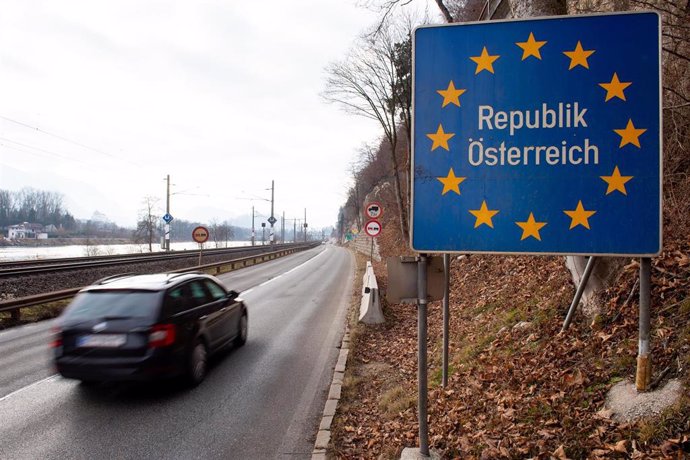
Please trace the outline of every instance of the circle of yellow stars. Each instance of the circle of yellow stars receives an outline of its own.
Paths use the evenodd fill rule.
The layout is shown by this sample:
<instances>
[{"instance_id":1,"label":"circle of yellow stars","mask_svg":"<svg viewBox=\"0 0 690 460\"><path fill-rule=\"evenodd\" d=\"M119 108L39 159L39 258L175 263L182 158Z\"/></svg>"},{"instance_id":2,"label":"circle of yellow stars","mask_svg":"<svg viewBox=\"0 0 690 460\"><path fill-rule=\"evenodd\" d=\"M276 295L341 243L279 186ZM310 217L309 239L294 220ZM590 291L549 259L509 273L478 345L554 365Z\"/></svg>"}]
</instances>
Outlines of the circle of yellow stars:
<instances>
[{"instance_id":1,"label":"circle of yellow stars","mask_svg":"<svg viewBox=\"0 0 690 460\"><path fill-rule=\"evenodd\" d=\"M589 70L589 60L597 51L587 48L578 40L572 50L562 51L569 60L567 69L571 71L579 67ZM597 84L606 91L604 102L606 103L614 99L626 101L625 90L634 83L620 80L618 73L614 72L609 82L604 82ZM628 119L627 125L623 128L613 130L620 138L619 149L630 145L641 148L640 136L648 130L634 126L633 119ZM562 210L571 220L569 231L579 227L590 229L589 219L598 212L594 210L587 210L580 199L573 210ZM626 184L633 179L633 176L623 176L617 164L610 176L599 176L607 185L605 196L617 192L627 196ZM542 60L541 49L549 43L545 40L538 40L531 31L525 41L514 44L522 50L521 61L532 58ZM548 222L539 222L531 211L526 220L514 222L522 231L520 241L531 238L541 241L540 231ZM487 46L483 46L478 56L469 56L470 60L476 64L475 75L485 72L495 74L494 64L501 56L491 54ZM443 98L441 107L455 106L461 107L460 97L468 91L464 88L457 88L454 80L450 80L446 88L437 90L438 94ZM494 229L493 219L500 211L491 209L484 199L479 208L467 210L475 217L474 229L484 225ZM460 186L468 177L457 177L451 166L447 175L436 179L443 185L441 194L445 195L451 192L461 196ZM456 134L444 131L443 125L439 124L436 132L425 135L432 141L431 152L439 148L450 152L450 141Z\"/></svg>"}]
</instances>

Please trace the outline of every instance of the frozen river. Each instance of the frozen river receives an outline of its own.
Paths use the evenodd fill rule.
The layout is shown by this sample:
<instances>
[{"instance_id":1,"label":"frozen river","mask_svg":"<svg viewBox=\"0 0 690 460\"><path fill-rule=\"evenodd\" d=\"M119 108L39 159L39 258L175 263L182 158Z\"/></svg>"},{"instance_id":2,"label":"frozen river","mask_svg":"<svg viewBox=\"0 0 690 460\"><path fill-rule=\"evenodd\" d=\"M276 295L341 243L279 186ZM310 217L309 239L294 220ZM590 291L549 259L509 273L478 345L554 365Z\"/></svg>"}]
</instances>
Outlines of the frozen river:
<instances>
[{"instance_id":1,"label":"frozen river","mask_svg":"<svg viewBox=\"0 0 690 460\"><path fill-rule=\"evenodd\" d=\"M0 247L0 263L5 262L19 260L45 259L56 258L79 257L102 255L126 254L133 253L137 254L141 253L148 252L148 244L116 244L114 245L76 245L45 247ZM194 242L186 242L182 243L171 243L171 250L199 250L199 244ZM227 243L228 247L234 247L247 246L251 245L251 241L233 241ZM203 249L212 249L216 247L215 244L211 244L205 243ZM153 252L160 252L161 248L159 244L153 244Z\"/></svg>"}]
</instances>

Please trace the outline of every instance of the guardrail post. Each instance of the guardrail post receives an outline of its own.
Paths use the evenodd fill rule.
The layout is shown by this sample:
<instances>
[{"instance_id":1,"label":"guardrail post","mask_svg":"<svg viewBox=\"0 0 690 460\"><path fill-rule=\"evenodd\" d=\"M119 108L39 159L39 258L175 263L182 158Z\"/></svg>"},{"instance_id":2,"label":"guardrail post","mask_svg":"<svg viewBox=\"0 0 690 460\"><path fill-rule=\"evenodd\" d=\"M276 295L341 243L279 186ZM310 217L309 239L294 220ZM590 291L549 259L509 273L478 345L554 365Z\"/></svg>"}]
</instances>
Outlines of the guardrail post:
<instances>
[{"instance_id":1,"label":"guardrail post","mask_svg":"<svg viewBox=\"0 0 690 460\"><path fill-rule=\"evenodd\" d=\"M21 317L21 315L20 308L17 308L11 311L11 317L12 321L16 321L16 322L20 321Z\"/></svg>"}]
</instances>

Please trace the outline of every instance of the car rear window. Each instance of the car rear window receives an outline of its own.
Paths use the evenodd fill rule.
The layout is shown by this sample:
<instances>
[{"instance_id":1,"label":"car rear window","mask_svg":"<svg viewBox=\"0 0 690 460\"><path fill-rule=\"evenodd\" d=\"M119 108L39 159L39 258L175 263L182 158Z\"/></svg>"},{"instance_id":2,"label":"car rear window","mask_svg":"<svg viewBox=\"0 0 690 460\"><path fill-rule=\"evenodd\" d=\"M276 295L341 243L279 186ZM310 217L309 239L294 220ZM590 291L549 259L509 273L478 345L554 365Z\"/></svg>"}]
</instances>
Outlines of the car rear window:
<instances>
[{"instance_id":1,"label":"car rear window","mask_svg":"<svg viewBox=\"0 0 690 460\"><path fill-rule=\"evenodd\" d=\"M83 320L95 318L125 318L140 317L154 320L157 315L159 303L160 293L156 291L124 290L110 291L103 290L83 292L77 295L62 316L70 320Z\"/></svg>"}]
</instances>

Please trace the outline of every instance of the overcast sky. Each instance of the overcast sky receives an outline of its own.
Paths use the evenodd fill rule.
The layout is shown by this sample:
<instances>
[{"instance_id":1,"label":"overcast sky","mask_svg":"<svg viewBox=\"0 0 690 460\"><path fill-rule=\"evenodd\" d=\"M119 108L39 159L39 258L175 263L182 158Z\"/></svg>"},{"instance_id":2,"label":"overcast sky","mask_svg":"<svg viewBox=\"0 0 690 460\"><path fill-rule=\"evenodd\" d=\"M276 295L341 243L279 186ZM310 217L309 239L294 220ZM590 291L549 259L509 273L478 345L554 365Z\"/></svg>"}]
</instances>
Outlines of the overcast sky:
<instances>
[{"instance_id":1,"label":"overcast sky","mask_svg":"<svg viewBox=\"0 0 690 460\"><path fill-rule=\"evenodd\" d=\"M172 181L171 214L176 218L207 223L250 214L252 204L266 217L270 212L270 185L275 180L275 216L303 217L305 207L310 228L334 225L349 184L349 166L363 142L375 142L382 132L375 122L349 115L319 98L325 84L324 69L329 62L342 59L358 35L377 20L375 13L356 7L354 0L174 1L170 0L60 1L4 0L0 17L0 189L18 190L24 187L61 192L69 209L77 218L90 218L97 209L119 225L134 226L144 196L158 197L161 211L165 208L165 175L170 174Z\"/></svg>"}]
</instances>

